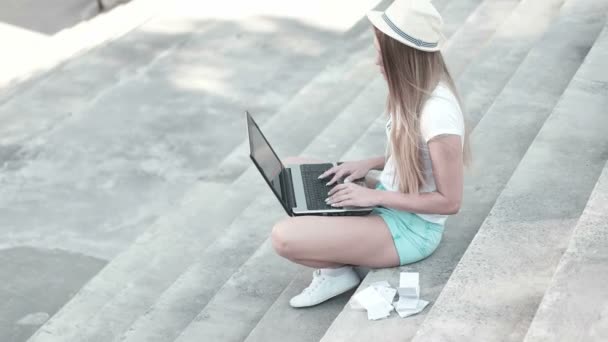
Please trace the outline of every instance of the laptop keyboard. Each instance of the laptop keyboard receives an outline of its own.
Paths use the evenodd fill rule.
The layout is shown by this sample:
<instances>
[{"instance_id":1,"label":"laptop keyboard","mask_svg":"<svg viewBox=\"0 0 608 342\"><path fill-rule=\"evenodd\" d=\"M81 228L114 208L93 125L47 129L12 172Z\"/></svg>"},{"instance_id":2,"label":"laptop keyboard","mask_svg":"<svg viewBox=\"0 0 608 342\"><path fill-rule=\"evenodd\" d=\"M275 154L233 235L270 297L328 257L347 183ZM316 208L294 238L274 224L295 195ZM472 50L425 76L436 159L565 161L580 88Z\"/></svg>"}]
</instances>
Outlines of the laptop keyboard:
<instances>
[{"instance_id":1,"label":"laptop keyboard","mask_svg":"<svg viewBox=\"0 0 608 342\"><path fill-rule=\"evenodd\" d=\"M332 178L322 179L317 179L321 174L332 167L332 164L326 163L328 164L308 164L300 165L307 205L309 210L317 210L334 209L336 208L325 203L325 200L328 196L328 192L336 185L328 186L325 184Z\"/></svg>"}]
</instances>

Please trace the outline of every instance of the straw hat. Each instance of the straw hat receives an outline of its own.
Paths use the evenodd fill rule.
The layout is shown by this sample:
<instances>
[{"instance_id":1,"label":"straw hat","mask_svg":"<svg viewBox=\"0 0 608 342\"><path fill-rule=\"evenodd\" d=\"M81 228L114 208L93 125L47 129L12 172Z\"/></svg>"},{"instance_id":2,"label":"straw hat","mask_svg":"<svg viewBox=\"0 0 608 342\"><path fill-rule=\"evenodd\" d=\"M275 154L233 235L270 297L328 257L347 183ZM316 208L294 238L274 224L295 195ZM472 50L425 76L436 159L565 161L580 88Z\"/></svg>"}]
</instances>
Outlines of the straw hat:
<instances>
[{"instance_id":1,"label":"straw hat","mask_svg":"<svg viewBox=\"0 0 608 342\"><path fill-rule=\"evenodd\" d=\"M411 47L424 51L436 51L440 50L445 40L441 32L442 22L441 16L429 0L395 0L384 12L380 11L372 11L368 12L367 17L376 28L391 37Z\"/></svg>"}]
</instances>

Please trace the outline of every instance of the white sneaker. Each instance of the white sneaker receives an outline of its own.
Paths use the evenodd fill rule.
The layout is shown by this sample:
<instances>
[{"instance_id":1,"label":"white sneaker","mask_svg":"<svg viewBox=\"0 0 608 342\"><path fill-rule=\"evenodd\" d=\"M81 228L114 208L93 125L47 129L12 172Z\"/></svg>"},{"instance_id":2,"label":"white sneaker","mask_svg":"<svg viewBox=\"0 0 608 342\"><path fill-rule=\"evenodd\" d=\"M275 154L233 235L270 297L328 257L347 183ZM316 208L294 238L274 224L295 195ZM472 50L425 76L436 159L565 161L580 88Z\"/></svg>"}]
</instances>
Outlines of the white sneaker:
<instances>
[{"instance_id":1,"label":"white sneaker","mask_svg":"<svg viewBox=\"0 0 608 342\"><path fill-rule=\"evenodd\" d=\"M360 279L357 273L349 265L338 269L322 269L316 270L313 274L313 279L310 285L302 291L302 293L292 298L289 303L292 307L297 308L314 306L343 293L355 287L360 283Z\"/></svg>"}]
</instances>

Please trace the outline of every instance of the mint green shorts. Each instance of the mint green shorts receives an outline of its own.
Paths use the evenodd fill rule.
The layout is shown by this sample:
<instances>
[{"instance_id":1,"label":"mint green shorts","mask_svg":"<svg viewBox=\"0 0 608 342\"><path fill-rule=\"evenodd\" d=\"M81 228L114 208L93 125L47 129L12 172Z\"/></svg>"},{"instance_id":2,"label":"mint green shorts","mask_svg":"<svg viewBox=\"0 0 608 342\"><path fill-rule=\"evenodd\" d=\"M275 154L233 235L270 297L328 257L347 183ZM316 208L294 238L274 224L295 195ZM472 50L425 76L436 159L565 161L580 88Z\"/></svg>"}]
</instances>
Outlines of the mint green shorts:
<instances>
[{"instance_id":1,"label":"mint green shorts","mask_svg":"<svg viewBox=\"0 0 608 342\"><path fill-rule=\"evenodd\" d=\"M389 229L400 260L400 265L408 264L419 261L431 255L439 245L443 232L443 226L438 224L427 221L415 214L408 212L382 207L378 207L373 210L371 214L379 215L384 221ZM379 182L376 189L381 190L386 190Z\"/></svg>"}]
</instances>

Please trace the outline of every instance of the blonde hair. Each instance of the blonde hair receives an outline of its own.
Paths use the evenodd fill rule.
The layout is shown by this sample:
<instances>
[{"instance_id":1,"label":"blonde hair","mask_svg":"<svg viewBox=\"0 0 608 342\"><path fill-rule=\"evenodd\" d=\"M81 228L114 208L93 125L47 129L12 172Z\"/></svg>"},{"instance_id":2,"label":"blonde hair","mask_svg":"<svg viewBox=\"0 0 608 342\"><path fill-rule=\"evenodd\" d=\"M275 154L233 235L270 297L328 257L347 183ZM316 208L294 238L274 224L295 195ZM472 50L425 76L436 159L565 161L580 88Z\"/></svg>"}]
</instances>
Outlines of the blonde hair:
<instances>
[{"instance_id":1,"label":"blonde hair","mask_svg":"<svg viewBox=\"0 0 608 342\"><path fill-rule=\"evenodd\" d=\"M420 117L423 107L435 88L440 82L444 82L457 98L461 108L462 104L453 80L443 59L441 52L427 52L415 49L404 44L375 29L389 90L387 102L387 111L391 118L390 142L387 151L386 157L393 156L399 182L399 190L404 193L418 193L424 182L424 178L421 151ZM464 147L464 163L468 164L470 157L468 134L465 128Z\"/></svg>"}]
</instances>

